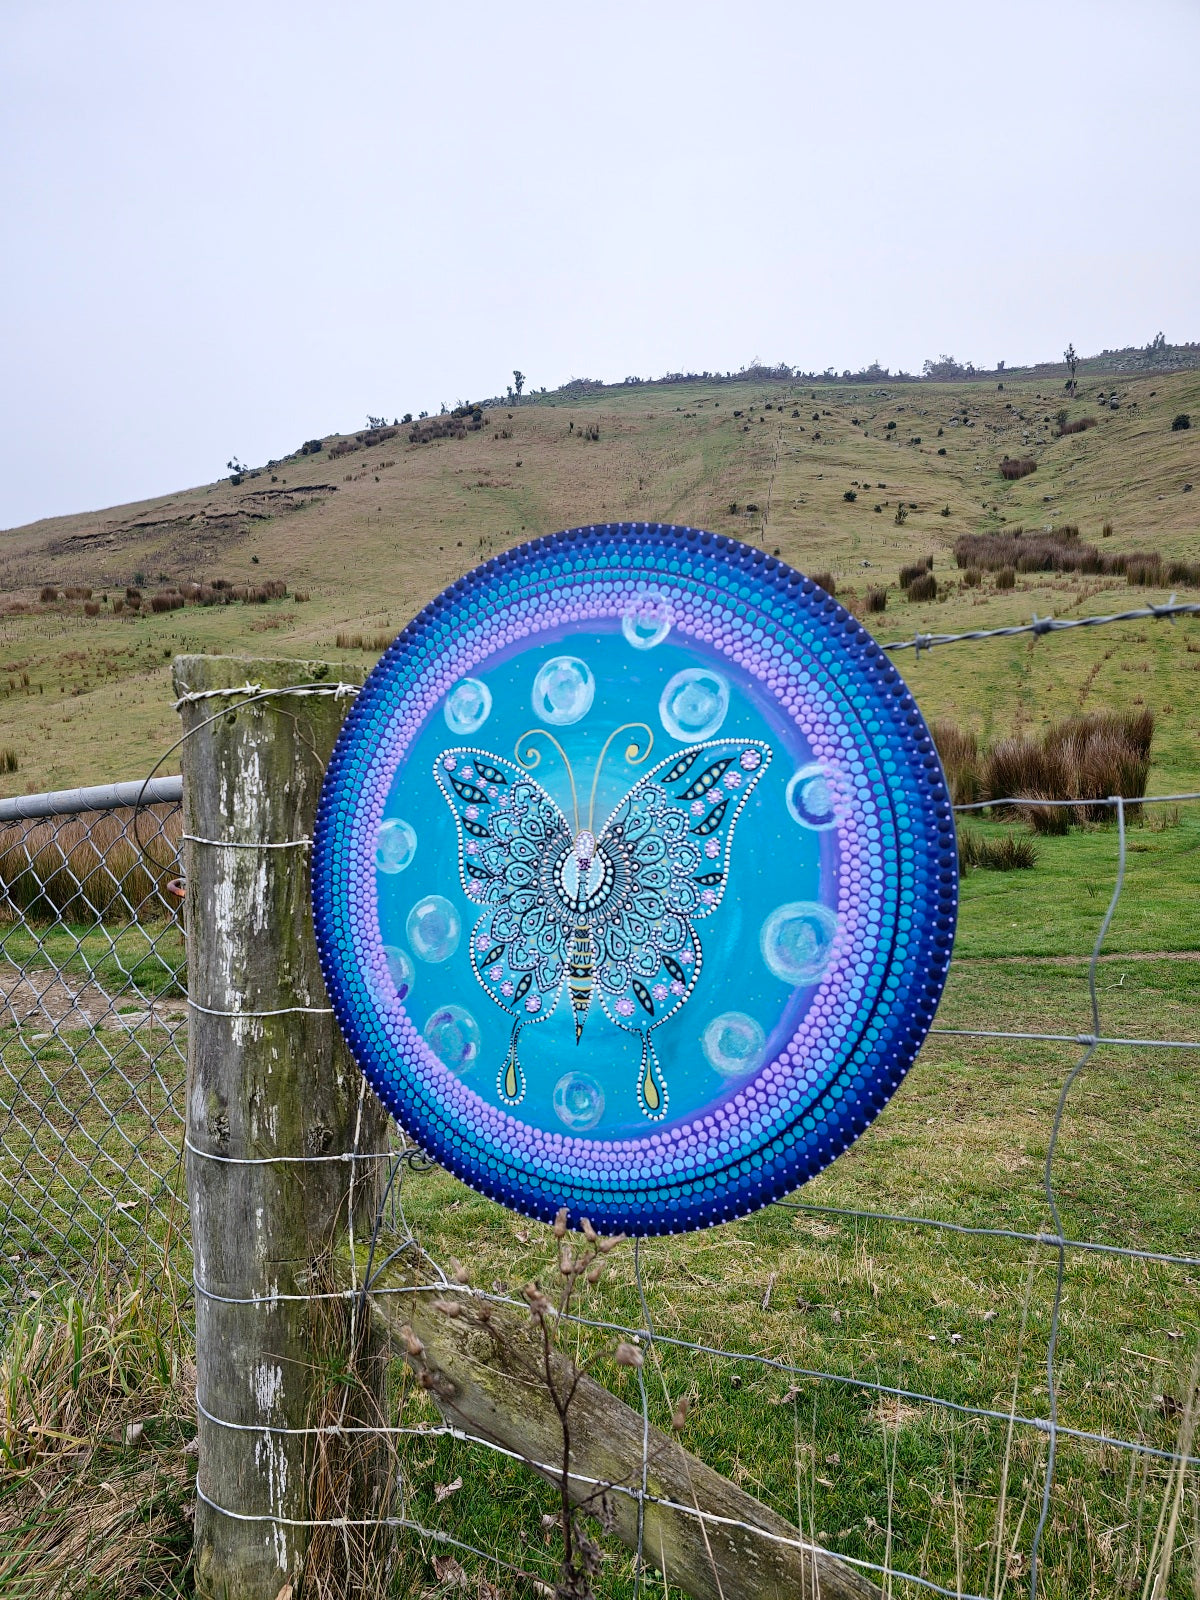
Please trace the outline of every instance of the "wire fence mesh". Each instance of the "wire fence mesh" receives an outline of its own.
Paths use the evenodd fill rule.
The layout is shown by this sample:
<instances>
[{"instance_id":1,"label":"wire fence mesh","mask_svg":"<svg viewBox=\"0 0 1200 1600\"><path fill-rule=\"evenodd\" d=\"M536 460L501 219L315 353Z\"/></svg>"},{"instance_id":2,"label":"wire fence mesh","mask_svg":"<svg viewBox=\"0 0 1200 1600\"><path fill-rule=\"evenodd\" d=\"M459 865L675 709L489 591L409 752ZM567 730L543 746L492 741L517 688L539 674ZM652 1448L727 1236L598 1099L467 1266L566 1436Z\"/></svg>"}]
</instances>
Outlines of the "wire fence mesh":
<instances>
[{"instance_id":1,"label":"wire fence mesh","mask_svg":"<svg viewBox=\"0 0 1200 1600\"><path fill-rule=\"evenodd\" d=\"M16 1304L48 1287L85 1285L99 1258L131 1261L149 1230L174 1230L187 1248L181 1213L180 1158L186 1061L186 970L183 931L179 916L181 807L178 800L94 809L86 795L6 801L0 817L0 1300L0 1329Z\"/></svg>"},{"instance_id":2,"label":"wire fence mesh","mask_svg":"<svg viewBox=\"0 0 1200 1600\"><path fill-rule=\"evenodd\" d=\"M945 1010L927 1048L933 1060L956 1048L952 1093L1040 1101L1022 1114L1042 1128L1040 1179L1033 1187L971 1184L971 1148L939 1214L917 1204L931 1193L894 1159L886 1189L860 1170L809 1199L781 1201L762 1222L721 1229L690 1254L673 1241L640 1241L590 1311L569 1313L581 1354L603 1364L614 1340L633 1340L644 1355L631 1396L650 1430L682 1392L699 1394L701 1448L772 1500L793 1476L791 1511L807 1548L828 1546L897 1593L921 1590L962 1596L1139 1592L1184 1595L1187 1579L1161 1565L1164 1518L1196 1517L1196 1397L1183 1378L1195 1347L1199 1252L1192 1012L1172 998L1146 1016L1104 979L1105 943L1127 888L1130 842L1124 799L1113 795L1109 889L1090 912L1094 932L1068 1009L1059 990L1020 978L1009 993ZM188 995L178 903L180 808L162 804L15 820L0 829L0 972L4 1001L0 1083L0 1310L44 1286L85 1280L100 1253L132 1259L146 1224L178 1230ZM401 1404L379 1433L407 1444L401 1505L371 1521L409 1531L429 1549L453 1549L495 1571L555 1581L548 1536L513 1533L505 1448ZM391 1289L380 1266L356 1294L434 1291L476 1304L523 1305L511 1292L548 1236L506 1218L404 1152L376 1231L384 1266L413 1245L435 1266L427 1281ZM930 1501L924 1536L904 1526L897 1475ZM1062 1135L1069 1124L1090 1152L1069 1164L1070 1216L1064 1215ZM468 1238L478 1245L472 1284L455 1282L447 1254ZM854 1527L834 1482L849 1463L872 1488L852 1496ZM922 1298L921 1327L902 1339L884 1311L890 1295L909 1317ZM644 1450L640 1481L614 1487L644 1506L656 1502ZM1194 805L1200 794L1135 797L1142 807ZM976 1323L964 1334L961 1285L975 1289ZM626 1578L637 1591L654 1552L640 1550ZM334 1514L305 1522L345 1536L352 1522ZM1089 1068L1110 1073L1076 1114ZM1122 947L1129 961L1188 954ZM775 1248L766 1236L771 1216L789 1220ZM232 1505L218 1507L229 1518L271 1521ZM495 1471L479 1467L480 1448L501 1460ZM1197 1534L1180 1535L1195 1565ZM880 1458L865 1468L866 1433ZM952 1118L938 1121L939 1136L954 1138ZM994 1322L996 1355L982 1350Z\"/></svg>"}]
</instances>

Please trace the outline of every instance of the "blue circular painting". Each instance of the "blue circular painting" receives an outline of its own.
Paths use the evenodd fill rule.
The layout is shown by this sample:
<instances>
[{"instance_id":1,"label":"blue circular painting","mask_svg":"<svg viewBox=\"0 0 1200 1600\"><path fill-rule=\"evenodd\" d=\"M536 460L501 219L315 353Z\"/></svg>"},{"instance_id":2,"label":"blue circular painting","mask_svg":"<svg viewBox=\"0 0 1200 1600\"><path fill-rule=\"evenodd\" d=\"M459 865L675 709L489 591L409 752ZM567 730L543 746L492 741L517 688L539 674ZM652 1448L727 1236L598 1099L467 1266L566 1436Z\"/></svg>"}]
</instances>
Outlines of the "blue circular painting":
<instances>
[{"instance_id":1,"label":"blue circular painting","mask_svg":"<svg viewBox=\"0 0 1200 1600\"><path fill-rule=\"evenodd\" d=\"M929 732L901 677L862 626L812 581L755 548L694 528L624 523L577 528L512 549L451 586L402 632L370 676L345 723L323 786L313 853L314 920L327 986L342 1029L367 1078L409 1134L463 1180L516 1210L549 1220L561 1206L600 1229L641 1235L682 1231L746 1214L791 1190L836 1158L878 1114L914 1060L941 997L956 924L957 858L949 795Z\"/></svg>"}]
</instances>

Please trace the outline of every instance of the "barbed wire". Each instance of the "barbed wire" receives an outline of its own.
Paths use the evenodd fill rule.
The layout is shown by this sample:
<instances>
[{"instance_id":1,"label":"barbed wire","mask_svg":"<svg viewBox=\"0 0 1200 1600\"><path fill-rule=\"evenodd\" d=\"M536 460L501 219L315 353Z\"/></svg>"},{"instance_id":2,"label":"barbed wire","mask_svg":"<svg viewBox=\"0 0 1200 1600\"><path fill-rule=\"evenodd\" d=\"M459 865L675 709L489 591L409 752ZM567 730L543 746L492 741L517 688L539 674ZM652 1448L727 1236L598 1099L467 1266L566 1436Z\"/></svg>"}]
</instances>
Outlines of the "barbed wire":
<instances>
[{"instance_id":1,"label":"barbed wire","mask_svg":"<svg viewBox=\"0 0 1200 1600\"><path fill-rule=\"evenodd\" d=\"M1038 1234L1000 1227L980 1227L908 1214L813 1205L789 1199L776 1204L789 1209L897 1225L911 1225L1053 1249L1057 1257L1046 1357L1048 1417L1038 1417L971 1404L845 1373L828 1372L748 1351L739 1351L656 1331L643 1278L644 1240L634 1240L633 1260L641 1327L570 1313L566 1320L603 1332L639 1339L648 1356L660 1345L740 1363L755 1363L790 1377L854 1387L863 1391L1036 1431L1048 1439L1039 1514L1030 1549L1030 1594L1038 1597L1043 1541L1056 1473L1059 1439L1115 1449L1189 1468L1200 1466L1200 1457L1134 1440L1071 1427L1059 1422L1057 1352L1068 1251L1093 1251L1189 1269L1200 1265L1200 1258L1064 1236L1053 1167L1070 1091L1101 1048L1198 1050L1200 1041L1124 1038L1102 1034L1096 977L1105 939L1124 888L1126 864L1126 806L1200 801L1200 793L1064 801L1016 798L954 807L960 813L1007 805L1105 805L1116 814L1118 859L1114 887L1089 957L1088 986L1092 1028L1090 1033L1061 1034L975 1029L933 1029L934 1034L951 1037L1075 1044L1082 1050L1059 1091L1043 1171L1043 1194L1054 1228ZM371 1296L461 1293L500 1305L525 1308L521 1300L455 1284L406 1226L407 1236L380 1266L373 1263L387 1205L395 1202L397 1175L422 1163L421 1152L360 1151L362 1090L353 1151L326 1156L284 1152L264 1157L230 1157L203 1150L186 1137L182 1146L194 1157L237 1166L345 1161L351 1172L349 1224L353 1241L355 1173L358 1163L390 1157L393 1166L372 1227L366 1270L358 1282L356 1251L350 1250L355 1283L347 1290L281 1295L266 1291L243 1298L219 1295L193 1274L195 1293L224 1303L269 1306L281 1300L344 1299L361 1315ZM644 1572L644 1511L649 1503L785 1544L938 1593L976 1600L925 1575L842 1555L803 1539L791 1540L735 1518L725 1518L654 1495L649 1488L650 1407L643 1366L637 1368L643 1436L640 1486L606 1485L638 1500L638 1526L634 1584L638 1595ZM444 1544L525 1577L524 1569L498 1555L407 1517L297 1519L218 1505L197 1482L197 1497L217 1513L243 1522L269 1522L306 1528L393 1527ZM563 1464L539 1463L495 1443L449 1426L412 1428L338 1423L310 1429L281 1429L220 1419L197 1396L198 1411L210 1425L250 1433L376 1433L384 1437L407 1435L444 1436L485 1447L542 1471L561 1473ZM884 648L926 648L931 643L950 643L1200 611L1200 605L1171 606L1099 617L958 635L930 636ZM247 703L279 694L331 694L342 697L358 693L355 685L315 683L268 690L249 683L238 688L181 696L180 704L218 697ZM408 1249L419 1249L437 1275L426 1282L392 1286L379 1281L387 1266ZM309 845L309 839L276 842L230 841L186 836L189 843L205 846L276 850ZM216 1016L280 1015L285 1011L328 1012L328 1007L289 1007L267 1013L209 1008L188 996L186 1006ZM227 713L218 711L183 737ZM570 1473L581 1482L600 1483L579 1473Z\"/></svg>"},{"instance_id":2,"label":"barbed wire","mask_svg":"<svg viewBox=\"0 0 1200 1600\"><path fill-rule=\"evenodd\" d=\"M1028 623L990 629L966 631L952 634L916 633L912 639L892 641L879 646L887 653L911 649L918 653L942 645L981 641L1029 634L1039 637L1059 632L1131 621L1151 619L1174 621L1175 617L1200 614L1200 602L1176 602L1173 594L1169 603L1162 605L1153 605L1114 613L1076 618L1035 617Z\"/></svg>"}]
</instances>

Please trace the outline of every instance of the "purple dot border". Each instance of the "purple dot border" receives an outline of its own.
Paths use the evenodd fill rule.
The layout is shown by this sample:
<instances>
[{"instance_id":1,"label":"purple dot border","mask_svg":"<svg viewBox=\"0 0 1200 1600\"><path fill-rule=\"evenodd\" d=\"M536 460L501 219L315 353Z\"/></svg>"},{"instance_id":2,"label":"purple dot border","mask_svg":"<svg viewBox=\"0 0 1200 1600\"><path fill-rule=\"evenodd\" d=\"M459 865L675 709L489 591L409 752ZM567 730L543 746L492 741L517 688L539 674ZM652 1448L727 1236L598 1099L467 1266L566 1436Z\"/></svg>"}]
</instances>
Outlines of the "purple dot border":
<instances>
[{"instance_id":1,"label":"purple dot border","mask_svg":"<svg viewBox=\"0 0 1200 1600\"><path fill-rule=\"evenodd\" d=\"M603 1231L641 1235L677 1233L744 1216L789 1192L828 1165L862 1133L898 1087L925 1038L944 988L958 909L957 851L949 793L927 726L895 667L857 620L816 585L778 559L723 535L663 524L602 524L568 530L509 550L451 585L405 628L372 672L343 726L323 784L314 836L312 886L314 926L328 993L341 1029L365 1076L409 1135L470 1186L521 1213L549 1221L561 1205ZM374 839L397 769L451 686L496 651L553 628L617 620L647 602L669 610L674 636L723 655L734 681L748 677L798 727L829 775L839 849L838 929L832 960L791 1040L711 1112L647 1128L638 1138L604 1140L538 1130L480 1095L435 1058L395 995L382 952L375 892Z\"/></svg>"}]
</instances>

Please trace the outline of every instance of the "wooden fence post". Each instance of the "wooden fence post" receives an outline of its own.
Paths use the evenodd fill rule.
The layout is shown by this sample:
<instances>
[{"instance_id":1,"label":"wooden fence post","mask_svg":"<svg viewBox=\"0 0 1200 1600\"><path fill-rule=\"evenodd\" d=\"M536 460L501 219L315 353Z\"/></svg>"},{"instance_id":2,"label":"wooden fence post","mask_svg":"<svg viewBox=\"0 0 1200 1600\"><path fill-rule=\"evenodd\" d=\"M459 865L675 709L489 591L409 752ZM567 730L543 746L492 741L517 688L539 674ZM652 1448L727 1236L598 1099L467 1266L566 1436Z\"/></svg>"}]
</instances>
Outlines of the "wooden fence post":
<instances>
[{"instance_id":1,"label":"wooden fence post","mask_svg":"<svg viewBox=\"0 0 1200 1600\"><path fill-rule=\"evenodd\" d=\"M196 1590L206 1600L273 1600L303 1569L310 1531L287 1520L309 1517L308 1470L315 1455L312 1436L284 1431L311 1427L321 1385L320 1342L332 1311L349 1313L350 1301L306 1301L310 1289L333 1289L326 1263L349 1223L370 1227L384 1162L335 1159L351 1151L378 1153L386 1147L386 1118L350 1057L328 1005L311 928L308 850L323 770L350 699L327 694L246 700L246 694L187 701L181 708L187 739L182 748L187 875L186 903L189 985L187 1173L195 1264L199 1457L195 1544ZM179 696L253 685L266 689L319 682L332 688L348 670L319 663L183 656L174 663Z\"/></svg>"}]
</instances>

